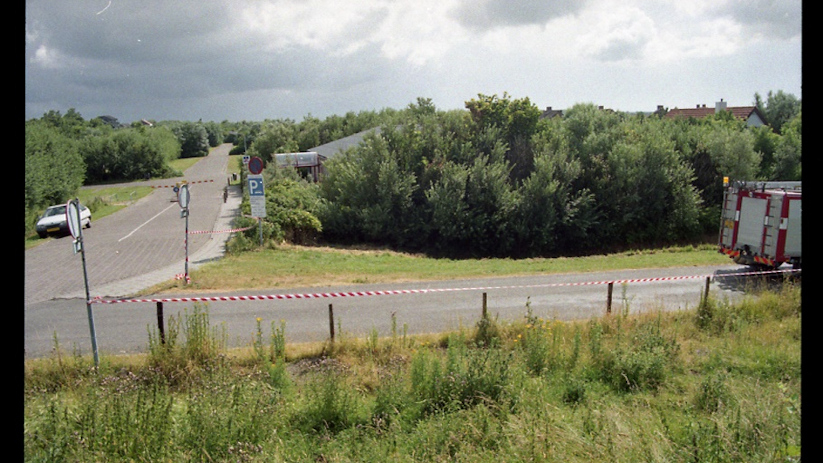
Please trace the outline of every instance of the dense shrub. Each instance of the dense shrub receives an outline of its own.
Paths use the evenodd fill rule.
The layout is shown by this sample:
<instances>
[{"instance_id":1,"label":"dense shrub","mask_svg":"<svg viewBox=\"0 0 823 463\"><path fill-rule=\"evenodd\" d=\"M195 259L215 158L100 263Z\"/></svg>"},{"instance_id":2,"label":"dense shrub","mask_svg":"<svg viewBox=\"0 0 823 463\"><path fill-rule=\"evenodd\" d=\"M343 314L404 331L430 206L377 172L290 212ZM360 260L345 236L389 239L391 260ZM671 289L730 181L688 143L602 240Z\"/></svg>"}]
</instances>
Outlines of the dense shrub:
<instances>
[{"instance_id":1,"label":"dense shrub","mask_svg":"<svg viewBox=\"0 0 823 463\"><path fill-rule=\"evenodd\" d=\"M38 208L44 208L57 203L65 203L70 195L74 195L84 181L86 166L78 148L78 143L47 124L36 121L32 121L25 124L25 186L24 191L25 205L27 209Z\"/></svg>"},{"instance_id":2,"label":"dense shrub","mask_svg":"<svg viewBox=\"0 0 823 463\"><path fill-rule=\"evenodd\" d=\"M714 231L723 175L739 178L756 178L762 156L755 149L755 133L726 114L702 121L671 120L604 111L587 104L575 105L561 118L541 122L529 100L482 96L465 104L468 111L437 112L411 107L400 124L367 136L360 145L329 159L320 191L322 202L317 215L323 226L323 238L333 241L365 241L453 256L540 256L586 252L617 246L669 243L698 238L703 232Z\"/></svg>"},{"instance_id":3,"label":"dense shrub","mask_svg":"<svg viewBox=\"0 0 823 463\"><path fill-rule=\"evenodd\" d=\"M166 177L173 174L167 162L178 157L179 145L171 131L161 127L146 129L142 127L138 129L122 129L103 136L89 138L84 141L81 148L87 168L87 184L119 180L138 180L154 177Z\"/></svg>"}]
</instances>

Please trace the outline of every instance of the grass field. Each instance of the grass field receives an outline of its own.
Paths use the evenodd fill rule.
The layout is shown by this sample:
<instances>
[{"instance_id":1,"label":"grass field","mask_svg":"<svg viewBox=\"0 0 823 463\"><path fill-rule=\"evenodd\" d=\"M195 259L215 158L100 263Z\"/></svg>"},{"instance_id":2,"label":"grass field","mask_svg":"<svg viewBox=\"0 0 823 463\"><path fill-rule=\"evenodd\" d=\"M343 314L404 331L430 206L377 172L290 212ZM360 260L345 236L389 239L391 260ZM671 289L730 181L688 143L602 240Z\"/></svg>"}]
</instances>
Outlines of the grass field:
<instances>
[{"instance_id":1,"label":"grass field","mask_svg":"<svg viewBox=\"0 0 823 463\"><path fill-rule=\"evenodd\" d=\"M503 325L489 319L456 332L416 337L395 326L390 337L340 338L333 343L295 345L288 342L288 327L281 322L266 326L258 319L254 342L246 349L226 350L224 334L209 322L208 311L197 306L170 324L165 345L150 331L148 354L102 358L96 371L90 359L62 351L57 343L52 357L24 363L24 461L58 461L425 462L797 462L801 455L801 325L800 286L787 283L775 292L753 291L736 305L710 299L693 311L623 314L576 322L561 322L530 317Z\"/></svg>"},{"instance_id":2,"label":"grass field","mask_svg":"<svg viewBox=\"0 0 823 463\"><path fill-rule=\"evenodd\" d=\"M186 285L170 282L150 288L146 293L162 291L167 289L199 291L208 290L257 289L277 287L305 287L334 284L354 284L438 280L482 277L587 272L608 270L726 264L731 262L729 258L717 252L716 245L702 244L657 249L628 251L612 254L573 258L493 259L441 259L380 249L362 249L282 245L275 248L228 256L193 270L191 284Z\"/></svg>"}]
</instances>

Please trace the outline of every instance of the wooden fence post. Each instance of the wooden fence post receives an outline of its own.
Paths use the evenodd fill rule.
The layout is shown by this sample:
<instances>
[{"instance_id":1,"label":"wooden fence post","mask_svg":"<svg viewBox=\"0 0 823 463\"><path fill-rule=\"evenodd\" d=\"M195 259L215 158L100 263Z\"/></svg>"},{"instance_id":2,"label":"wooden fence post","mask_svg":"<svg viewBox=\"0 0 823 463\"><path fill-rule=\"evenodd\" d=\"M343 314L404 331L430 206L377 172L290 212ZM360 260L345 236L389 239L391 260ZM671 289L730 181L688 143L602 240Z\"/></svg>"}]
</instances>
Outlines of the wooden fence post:
<instances>
[{"instance_id":1,"label":"wooden fence post","mask_svg":"<svg viewBox=\"0 0 823 463\"><path fill-rule=\"evenodd\" d=\"M608 286L607 303L607 314L611 315L612 303L613 287L614 283L613 282L609 282Z\"/></svg>"},{"instance_id":2,"label":"wooden fence post","mask_svg":"<svg viewBox=\"0 0 823 463\"><path fill-rule=\"evenodd\" d=\"M484 292L482 295L482 320L486 320L488 316L487 313L487 293Z\"/></svg>"},{"instance_id":3,"label":"wooden fence post","mask_svg":"<svg viewBox=\"0 0 823 463\"><path fill-rule=\"evenodd\" d=\"M157 302L156 304L157 316L159 332L160 340L162 345L165 345L164 321L163 308L163 302Z\"/></svg>"},{"instance_id":4,"label":"wooden fence post","mask_svg":"<svg viewBox=\"0 0 823 463\"><path fill-rule=\"evenodd\" d=\"M703 299L703 303L708 302L709 292L711 280L711 276L707 277L706 278L705 290L704 292Z\"/></svg>"},{"instance_id":5,"label":"wooden fence post","mask_svg":"<svg viewBox=\"0 0 823 463\"><path fill-rule=\"evenodd\" d=\"M333 305L329 303L329 317L330 335L330 339L333 344L335 337L334 323L333 310Z\"/></svg>"}]
</instances>

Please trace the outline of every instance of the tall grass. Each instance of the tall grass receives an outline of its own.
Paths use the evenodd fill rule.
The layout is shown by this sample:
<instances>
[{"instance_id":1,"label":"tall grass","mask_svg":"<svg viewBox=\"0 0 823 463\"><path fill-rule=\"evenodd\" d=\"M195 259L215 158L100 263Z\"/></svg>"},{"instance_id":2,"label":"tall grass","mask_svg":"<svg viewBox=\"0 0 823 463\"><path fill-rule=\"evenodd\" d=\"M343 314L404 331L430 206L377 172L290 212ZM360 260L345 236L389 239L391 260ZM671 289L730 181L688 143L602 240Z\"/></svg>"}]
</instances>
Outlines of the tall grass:
<instances>
[{"instance_id":1,"label":"tall grass","mask_svg":"<svg viewBox=\"0 0 823 463\"><path fill-rule=\"evenodd\" d=\"M90 359L57 353L51 358L25 363L24 452L27 461L499 461L504 454L508 461L634 462L639 461L799 461L801 452L800 287L786 283L781 290L751 295L738 304L708 299L697 310L614 315L575 323L545 319L525 306L523 320L505 325L492 320L453 333L414 337L401 336L394 318L390 336L371 334L365 339L341 337L334 344L311 347L288 344L285 323L258 321L250 350L226 352L221 331L209 325L207 308L196 307L177 318L162 344L153 333L150 351L143 359L104 358L96 371Z\"/></svg>"}]
</instances>

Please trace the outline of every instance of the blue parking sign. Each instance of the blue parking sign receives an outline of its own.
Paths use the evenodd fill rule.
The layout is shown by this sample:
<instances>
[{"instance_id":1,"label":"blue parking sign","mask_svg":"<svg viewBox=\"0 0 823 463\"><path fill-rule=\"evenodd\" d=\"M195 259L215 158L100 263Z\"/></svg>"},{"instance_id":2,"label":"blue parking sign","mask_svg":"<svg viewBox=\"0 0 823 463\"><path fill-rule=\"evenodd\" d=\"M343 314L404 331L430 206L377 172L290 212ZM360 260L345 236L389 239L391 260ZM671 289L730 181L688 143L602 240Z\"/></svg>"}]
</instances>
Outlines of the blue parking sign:
<instances>
[{"instance_id":1,"label":"blue parking sign","mask_svg":"<svg viewBox=\"0 0 823 463\"><path fill-rule=\"evenodd\" d=\"M266 208L265 193L262 175L248 175L248 186L251 209L251 216L261 218L266 217Z\"/></svg>"},{"instance_id":2,"label":"blue parking sign","mask_svg":"<svg viewBox=\"0 0 823 463\"><path fill-rule=\"evenodd\" d=\"M248 188L250 196L264 196L264 187L262 175L248 175Z\"/></svg>"}]
</instances>

